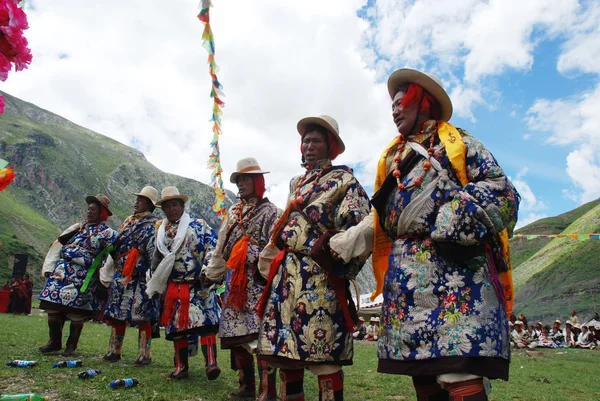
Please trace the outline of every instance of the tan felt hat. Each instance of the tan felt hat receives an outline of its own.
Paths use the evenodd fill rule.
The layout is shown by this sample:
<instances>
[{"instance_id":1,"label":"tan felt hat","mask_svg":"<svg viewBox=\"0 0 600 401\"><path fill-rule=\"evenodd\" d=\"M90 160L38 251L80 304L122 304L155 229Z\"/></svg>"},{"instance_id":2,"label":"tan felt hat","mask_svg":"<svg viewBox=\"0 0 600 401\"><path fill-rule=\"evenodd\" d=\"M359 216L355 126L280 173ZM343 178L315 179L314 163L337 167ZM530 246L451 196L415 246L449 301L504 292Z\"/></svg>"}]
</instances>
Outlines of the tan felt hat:
<instances>
[{"instance_id":1,"label":"tan felt hat","mask_svg":"<svg viewBox=\"0 0 600 401\"><path fill-rule=\"evenodd\" d=\"M95 195L97 196L87 196L85 200L88 205L92 203L98 203L105 207L107 209L109 217L113 215L109 208L110 200L106 195L100 194Z\"/></svg>"},{"instance_id":2,"label":"tan felt hat","mask_svg":"<svg viewBox=\"0 0 600 401\"><path fill-rule=\"evenodd\" d=\"M156 202L156 206L160 206L163 203L169 200L176 199L181 199L184 203L188 201L189 197L180 193L177 187L173 186L168 186L163 188L161 192L161 199Z\"/></svg>"},{"instance_id":3,"label":"tan felt hat","mask_svg":"<svg viewBox=\"0 0 600 401\"><path fill-rule=\"evenodd\" d=\"M408 84L416 84L422 87L438 101L440 105L440 119L444 121L449 121L452 115L453 107L449 96L445 90L441 82L435 75L418 71L413 69L404 68L396 71L391 74L388 80L388 91L391 98L393 99L397 92L397 90L400 86Z\"/></svg>"},{"instance_id":4,"label":"tan felt hat","mask_svg":"<svg viewBox=\"0 0 600 401\"><path fill-rule=\"evenodd\" d=\"M237 162L237 167L236 171L231 174L230 178L230 182L236 184L236 179L239 175L244 174L266 174L270 171L262 171L256 159L252 157L248 157L242 159Z\"/></svg>"},{"instance_id":5,"label":"tan felt hat","mask_svg":"<svg viewBox=\"0 0 600 401\"><path fill-rule=\"evenodd\" d=\"M143 196L147 198L156 206L156 205L158 198L158 193L157 189L151 186L146 186L142 188L142 190L138 193L133 193L133 195L139 196Z\"/></svg>"},{"instance_id":6,"label":"tan felt hat","mask_svg":"<svg viewBox=\"0 0 600 401\"><path fill-rule=\"evenodd\" d=\"M316 117L307 117L300 120L297 125L297 129L300 135L302 135L309 124L315 124L320 126L324 128L332 134L336 140L338 145L338 149L340 154L345 151L345 145L342 140L339 133L339 127L337 121L333 118L329 116L325 115L321 115Z\"/></svg>"}]
</instances>

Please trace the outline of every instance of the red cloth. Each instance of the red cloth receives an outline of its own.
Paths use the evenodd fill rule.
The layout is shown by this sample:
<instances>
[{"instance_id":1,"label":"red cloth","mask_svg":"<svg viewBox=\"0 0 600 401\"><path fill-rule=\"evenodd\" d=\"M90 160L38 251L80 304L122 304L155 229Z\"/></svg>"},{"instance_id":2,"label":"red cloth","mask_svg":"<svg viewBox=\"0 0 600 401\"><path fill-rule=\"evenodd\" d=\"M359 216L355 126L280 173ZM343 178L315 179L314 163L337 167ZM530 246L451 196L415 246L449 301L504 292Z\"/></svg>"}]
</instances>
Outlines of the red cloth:
<instances>
[{"instance_id":1,"label":"red cloth","mask_svg":"<svg viewBox=\"0 0 600 401\"><path fill-rule=\"evenodd\" d=\"M263 293L256 306L257 313L259 318L262 319L264 312L270 293L272 282L276 274L279 267L283 261L288 251L289 250L285 248L279 251L279 252L272 261L270 268L266 286L265 287Z\"/></svg>"},{"instance_id":2,"label":"red cloth","mask_svg":"<svg viewBox=\"0 0 600 401\"><path fill-rule=\"evenodd\" d=\"M167 292L165 299L163 311L160 324L164 326L168 325L172 321L177 309L177 305L179 302L179 319L175 324L178 331L182 331L188 329L189 319L190 293L189 283L177 283L170 281L168 285Z\"/></svg>"},{"instance_id":3,"label":"red cloth","mask_svg":"<svg viewBox=\"0 0 600 401\"><path fill-rule=\"evenodd\" d=\"M227 268L234 270L233 276L230 283L230 287L225 306L233 308L234 311L239 312L244 308L247 298L247 281L246 266L247 254L250 237L246 235L243 238L239 239L233 247L227 263Z\"/></svg>"}]
</instances>

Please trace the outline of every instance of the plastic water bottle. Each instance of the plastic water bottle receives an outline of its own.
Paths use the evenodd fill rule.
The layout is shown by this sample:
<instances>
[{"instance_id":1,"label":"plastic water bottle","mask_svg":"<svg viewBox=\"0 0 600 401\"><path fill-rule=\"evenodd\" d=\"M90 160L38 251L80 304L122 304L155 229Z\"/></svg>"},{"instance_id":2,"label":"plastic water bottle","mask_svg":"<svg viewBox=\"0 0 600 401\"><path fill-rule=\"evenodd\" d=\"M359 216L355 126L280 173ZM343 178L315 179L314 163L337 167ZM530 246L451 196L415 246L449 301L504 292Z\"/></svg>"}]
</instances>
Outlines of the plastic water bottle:
<instances>
[{"instance_id":1,"label":"plastic water bottle","mask_svg":"<svg viewBox=\"0 0 600 401\"><path fill-rule=\"evenodd\" d=\"M113 388L117 388L121 387L128 388L133 387L139 384L138 380L134 378L127 378L125 379L119 379L114 381L110 383L110 387Z\"/></svg>"},{"instance_id":2,"label":"plastic water bottle","mask_svg":"<svg viewBox=\"0 0 600 401\"><path fill-rule=\"evenodd\" d=\"M14 360L6 363L6 366L13 367L22 367L20 368L27 367L33 367L38 365L38 361L18 360Z\"/></svg>"},{"instance_id":3,"label":"plastic water bottle","mask_svg":"<svg viewBox=\"0 0 600 401\"><path fill-rule=\"evenodd\" d=\"M0 397L0 401L48 401L49 397L36 394L15 394L13 395L1 395Z\"/></svg>"},{"instance_id":4,"label":"plastic water bottle","mask_svg":"<svg viewBox=\"0 0 600 401\"><path fill-rule=\"evenodd\" d=\"M61 361L54 364L53 363L53 368L65 368L82 367L83 365L82 361L80 360L69 360L65 361Z\"/></svg>"},{"instance_id":5,"label":"plastic water bottle","mask_svg":"<svg viewBox=\"0 0 600 401\"><path fill-rule=\"evenodd\" d=\"M91 369L87 369L89 370L83 371L78 373L78 377L81 379L84 379L93 378L99 374L103 373L102 372L101 370Z\"/></svg>"}]
</instances>

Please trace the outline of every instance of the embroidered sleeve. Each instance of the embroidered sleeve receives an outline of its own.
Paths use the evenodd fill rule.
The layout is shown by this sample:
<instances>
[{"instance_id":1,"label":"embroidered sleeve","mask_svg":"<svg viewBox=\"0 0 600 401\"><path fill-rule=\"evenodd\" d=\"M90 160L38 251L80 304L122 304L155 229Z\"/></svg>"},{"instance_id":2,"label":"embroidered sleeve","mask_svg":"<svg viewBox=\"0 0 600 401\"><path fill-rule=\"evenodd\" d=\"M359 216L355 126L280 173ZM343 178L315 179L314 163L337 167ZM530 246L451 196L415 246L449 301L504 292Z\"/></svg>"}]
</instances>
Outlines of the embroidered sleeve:
<instances>
[{"instance_id":1,"label":"embroidered sleeve","mask_svg":"<svg viewBox=\"0 0 600 401\"><path fill-rule=\"evenodd\" d=\"M452 242L462 245L477 245L484 242L486 235L498 233L507 227L511 234L516 222L520 197L490 152L477 140L469 136L464 136L463 139L467 148L466 164L468 177L470 182L462 188L457 187L447 190L442 194L441 205L437 214L431 233L432 239L443 242Z\"/></svg>"}]
</instances>

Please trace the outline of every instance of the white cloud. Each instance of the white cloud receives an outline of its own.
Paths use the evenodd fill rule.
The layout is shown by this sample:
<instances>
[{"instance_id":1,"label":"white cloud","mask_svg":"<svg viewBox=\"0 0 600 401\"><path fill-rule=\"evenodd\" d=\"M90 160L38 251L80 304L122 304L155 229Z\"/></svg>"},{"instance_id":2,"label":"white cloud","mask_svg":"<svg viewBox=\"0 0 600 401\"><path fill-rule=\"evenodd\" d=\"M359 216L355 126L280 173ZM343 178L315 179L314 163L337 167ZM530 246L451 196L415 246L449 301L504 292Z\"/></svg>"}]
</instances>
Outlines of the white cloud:
<instances>
[{"instance_id":1,"label":"white cloud","mask_svg":"<svg viewBox=\"0 0 600 401\"><path fill-rule=\"evenodd\" d=\"M570 38L563 46L563 51L558 60L558 69L561 73L580 72L593 73L600 74L600 23L600 3L596 2L590 2L588 8L579 17L576 23L572 25L571 30Z\"/></svg>"},{"instance_id":2,"label":"white cloud","mask_svg":"<svg viewBox=\"0 0 600 401\"><path fill-rule=\"evenodd\" d=\"M540 214L532 212L529 212L524 214L520 213L518 222L516 226L515 225L515 229L518 229L528 225L529 224L541 219L544 218L548 217L548 215L542 213Z\"/></svg>"},{"instance_id":3,"label":"white cloud","mask_svg":"<svg viewBox=\"0 0 600 401\"><path fill-rule=\"evenodd\" d=\"M529 215L538 214L542 210L547 209L548 205L544 201L537 198L530 186L525 180L525 178L529 170L530 169L526 166L520 170L515 179L509 177L511 181L521 196L521 201L519 209L520 211L519 223L522 219L523 212L529 212ZM521 222L519 226L522 226Z\"/></svg>"},{"instance_id":4,"label":"white cloud","mask_svg":"<svg viewBox=\"0 0 600 401\"><path fill-rule=\"evenodd\" d=\"M580 204L600 197L600 131L596 128L600 126L600 116L598 112L600 108L600 83L593 90L576 97L555 100L541 99L537 100L527 113L526 121L530 130L540 132L548 136L548 141L554 144L575 147L569 154L566 161L566 170L574 185L574 192L570 192L569 196L577 198Z\"/></svg>"}]
</instances>

